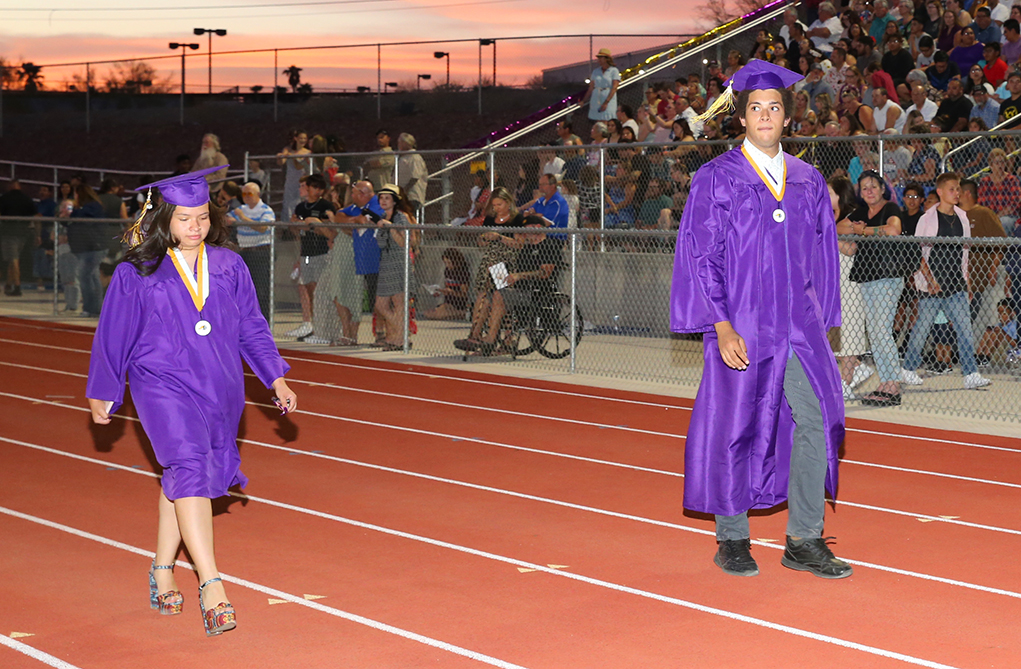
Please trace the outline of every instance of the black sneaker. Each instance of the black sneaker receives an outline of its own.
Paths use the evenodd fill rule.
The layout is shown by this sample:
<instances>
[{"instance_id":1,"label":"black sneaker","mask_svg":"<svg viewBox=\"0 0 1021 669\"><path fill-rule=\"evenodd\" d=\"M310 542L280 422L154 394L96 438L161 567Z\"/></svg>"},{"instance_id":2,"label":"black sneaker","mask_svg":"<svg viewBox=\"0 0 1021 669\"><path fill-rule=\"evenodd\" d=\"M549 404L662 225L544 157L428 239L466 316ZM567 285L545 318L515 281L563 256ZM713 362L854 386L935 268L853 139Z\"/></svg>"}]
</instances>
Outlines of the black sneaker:
<instances>
[{"instance_id":1,"label":"black sneaker","mask_svg":"<svg viewBox=\"0 0 1021 669\"><path fill-rule=\"evenodd\" d=\"M751 577L759 574L759 570L756 562L750 553L750 538L740 540L728 540L720 541L718 551L714 558L714 562L726 573L739 576Z\"/></svg>"},{"instance_id":2,"label":"black sneaker","mask_svg":"<svg viewBox=\"0 0 1021 669\"><path fill-rule=\"evenodd\" d=\"M20 286L13 286L8 294L10 296L14 297L18 297L22 296L22 292Z\"/></svg>"},{"instance_id":3,"label":"black sneaker","mask_svg":"<svg viewBox=\"0 0 1021 669\"><path fill-rule=\"evenodd\" d=\"M791 569L801 571L807 571L818 577L828 579L840 579L850 576L853 572L852 566L835 557L825 542L833 537L802 540L796 543L788 536L786 540L786 549L781 560L782 565Z\"/></svg>"}]
</instances>

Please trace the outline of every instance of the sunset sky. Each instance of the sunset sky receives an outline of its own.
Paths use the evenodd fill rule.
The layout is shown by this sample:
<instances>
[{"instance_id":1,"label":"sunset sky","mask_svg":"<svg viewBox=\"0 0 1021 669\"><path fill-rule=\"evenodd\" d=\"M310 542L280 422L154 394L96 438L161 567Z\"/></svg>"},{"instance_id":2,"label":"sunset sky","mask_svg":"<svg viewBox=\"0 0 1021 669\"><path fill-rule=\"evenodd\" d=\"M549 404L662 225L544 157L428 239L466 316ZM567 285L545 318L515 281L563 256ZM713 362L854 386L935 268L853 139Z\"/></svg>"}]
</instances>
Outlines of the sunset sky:
<instances>
[{"instance_id":1,"label":"sunset sky","mask_svg":"<svg viewBox=\"0 0 1021 669\"><path fill-rule=\"evenodd\" d=\"M467 39L563 34L622 33L686 34L695 31L699 22L693 8L664 12L662 2L635 3L612 0L585 2L581 0L340 0L205 0L147 0L48 0L45 9L34 9L25 1L0 0L0 53L8 62L50 64L171 55L168 42L198 42L202 47L187 58L187 86L190 93L207 90L207 38L192 35L193 27L228 29L228 36L213 38L213 91L235 86L273 86L273 53L218 55L222 51L422 40ZM478 42L382 48L382 80L414 85L418 73L433 75L422 87L445 81L445 62L432 57L435 50L451 52L451 80L469 84L478 77ZM279 71L293 64L303 68L302 79L321 89L350 88L360 85L376 87L376 46L358 48L287 52L279 53ZM498 42L497 49L497 78L500 83L521 85L545 68L588 59L588 37ZM597 38L595 49L607 46L617 53L672 41L668 38ZM84 65L43 68L45 86L58 89L75 74L84 75ZM181 58L153 61L158 73L179 91ZM492 74L492 47L483 47L483 76ZM98 65L100 82L110 65ZM280 73L278 84L286 85L286 77Z\"/></svg>"}]
</instances>

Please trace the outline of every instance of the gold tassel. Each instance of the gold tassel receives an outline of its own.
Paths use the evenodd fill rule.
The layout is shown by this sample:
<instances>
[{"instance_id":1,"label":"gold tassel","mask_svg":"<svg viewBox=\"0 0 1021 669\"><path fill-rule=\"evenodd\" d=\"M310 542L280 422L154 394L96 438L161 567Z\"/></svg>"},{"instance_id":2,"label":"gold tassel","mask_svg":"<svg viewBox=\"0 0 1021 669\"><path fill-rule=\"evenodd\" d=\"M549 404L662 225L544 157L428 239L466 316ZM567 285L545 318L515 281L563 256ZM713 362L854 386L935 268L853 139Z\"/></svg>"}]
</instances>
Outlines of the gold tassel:
<instances>
[{"instance_id":1,"label":"gold tassel","mask_svg":"<svg viewBox=\"0 0 1021 669\"><path fill-rule=\"evenodd\" d=\"M152 188L148 189L145 203L141 209L135 222L123 235L122 240L129 248L133 248L140 244L144 241L145 237L142 231L141 224L148 211L154 207L151 202Z\"/></svg>"},{"instance_id":2,"label":"gold tassel","mask_svg":"<svg viewBox=\"0 0 1021 669\"><path fill-rule=\"evenodd\" d=\"M694 121L703 123L713 118L721 113L728 113L734 111L735 107L733 89L733 84L730 84L704 112L693 119Z\"/></svg>"}]
</instances>

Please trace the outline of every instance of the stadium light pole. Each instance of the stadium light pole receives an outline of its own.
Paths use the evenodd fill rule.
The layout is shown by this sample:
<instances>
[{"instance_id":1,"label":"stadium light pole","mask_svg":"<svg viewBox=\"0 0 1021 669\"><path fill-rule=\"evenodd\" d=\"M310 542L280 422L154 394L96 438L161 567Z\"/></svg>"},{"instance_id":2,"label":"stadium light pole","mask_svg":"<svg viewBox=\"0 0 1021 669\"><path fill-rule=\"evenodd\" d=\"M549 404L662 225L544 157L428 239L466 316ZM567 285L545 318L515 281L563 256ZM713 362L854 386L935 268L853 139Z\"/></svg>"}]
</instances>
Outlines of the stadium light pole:
<instances>
[{"instance_id":1,"label":"stadium light pole","mask_svg":"<svg viewBox=\"0 0 1021 669\"><path fill-rule=\"evenodd\" d=\"M384 87L385 85L385 91L390 93L390 89L394 89L395 91L398 86L398 82L385 82Z\"/></svg>"},{"instance_id":2,"label":"stadium light pole","mask_svg":"<svg viewBox=\"0 0 1021 669\"><path fill-rule=\"evenodd\" d=\"M446 64L446 86L449 90L450 82L450 52L435 51L433 56L437 59L441 59L445 57L447 59Z\"/></svg>"},{"instance_id":3,"label":"stadium light pole","mask_svg":"<svg viewBox=\"0 0 1021 669\"><path fill-rule=\"evenodd\" d=\"M173 50L181 49L181 86L180 109L180 125L184 126L185 92L185 55L187 49L197 50L201 46L196 43L183 43L171 42L168 47ZM88 86L88 82L85 84Z\"/></svg>"},{"instance_id":4,"label":"stadium light pole","mask_svg":"<svg viewBox=\"0 0 1021 669\"><path fill-rule=\"evenodd\" d=\"M493 45L494 49L494 70L493 85L495 88L495 40L491 39L479 39L479 64L478 87L478 114L482 116L482 47L485 46Z\"/></svg>"},{"instance_id":5,"label":"stadium light pole","mask_svg":"<svg viewBox=\"0 0 1021 669\"><path fill-rule=\"evenodd\" d=\"M417 90L420 90L420 86L421 80L431 80L431 74L418 74L417 77L416 86Z\"/></svg>"},{"instance_id":6,"label":"stadium light pole","mask_svg":"<svg viewBox=\"0 0 1021 669\"><path fill-rule=\"evenodd\" d=\"M213 34L220 36L227 36L227 29L194 28L193 32L196 36L200 36L204 34L208 34L208 93L212 94L212 45L211 41Z\"/></svg>"}]
</instances>

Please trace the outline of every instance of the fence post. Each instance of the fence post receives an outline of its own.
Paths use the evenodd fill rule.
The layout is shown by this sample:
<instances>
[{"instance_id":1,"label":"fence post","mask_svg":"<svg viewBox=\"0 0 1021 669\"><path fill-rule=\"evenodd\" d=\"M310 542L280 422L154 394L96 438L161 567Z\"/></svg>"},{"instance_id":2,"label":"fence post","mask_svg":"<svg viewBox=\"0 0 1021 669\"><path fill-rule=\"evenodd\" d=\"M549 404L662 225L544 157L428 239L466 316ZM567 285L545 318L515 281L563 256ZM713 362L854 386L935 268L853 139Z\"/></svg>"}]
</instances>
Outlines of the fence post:
<instances>
[{"instance_id":1,"label":"fence post","mask_svg":"<svg viewBox=\"0 0 1021 669\"><path fill-rule=\"evenodd\" d=\"M377 119L381 119L381 92L382 88L381 69L381 44L377 44Z\"/></svg>"},{"instance_id":2,"label":"fence post","mask_svg":"<svg viewBox=\"0 0 1021 669\"><path fill-rule=\"evenodd\" d=\"M274 334L275 316L275 271L276 249L277 226L271 226L272 235L270 241L270 258L268 271L270 275L269 279L269 306L268 323L271 333Z\"/></svg>"},{"instance_id":3,"label":"fence post","mask_svg":"<svg viewBox=\"0 0 1021 669\"><path fill-rule=\"evenodd\" d=\"M247 184L249 180L249 158L250 152L246 150L245 153L245 157L243 179L244 181L242 185ZM268 192L267 195L268 198Z\"/></svg>"},{"instance_id":4,"label":"fence post","mask_svg":"<svg viewBox=\"0 0 1021 669\"><path fill-rule=\"evenodd\" d=\"M91 87L90 64L86 62L86 71L85 84L86 88L85 95L85 118L86 132L89 133L91 125L90 112L90 97Z\"/></svg>"},{"instance_id":5,"label":"fence post","mask_svg":"<svg viewBox=\"0 0 1021 669\"><path fill-rule=\"evenodd\" d=\"M53 311L54 315L59 314L59 306L58 302L59 292L59 253L58 249L59 245L59 222L55 216L53 223L53 248L54 252L53 257L53 288L54 292L53 303ZM56 190L55 192L55 199L59 207L59 201L56 197ZM59 216L59 210L55 213Z\"/></svg>"},{"instance_id":6,"label":"fence post","mask_svg":"<svg viewBox=\"0 0 1021 669\"><path fill-rule=\"evenodd\" d=\"M605 232L605 153L601 144L599 150L599 190L600 204L599 208L600 214L600 230ZM606 249L605 240L605 235L600 235L600 251L604 253Z\"/></svg>"},{"instance_id":7,"label":"fence post","mask_svg":"<svg viewBox=\"0 0 1021 669\"><path fill-rule=\"evenodd\" d=\"M884 170L884 141L881 135L878 141L878 171L881 177L885 177Z\"/></svg>"},{"instance_id":8,"label":"fence post","mask_svg":"<svg viewBox=\"0 0 1021 669\"><path fill-rule=\"evenodd\" d=\"M404 286L403 309L403 353L407 355L410 351L410 284L411 250L412 232L410 228L405 230L404 259Z\"/></svg>"},{"instance_id":9,"label":"fence post","mask_svg":"<svg viewBox=\"0 0 1021 669\"><path fill-rule=\"evenodd\" d=\"M447 224L451 221L450 210L450 198L444 198L442 201L442 224ZM446 195L450 192L450 180L449 171L443 171L441 178L442 195ZM448 160L445 156L441 160L441 168L446 168Z\"/></svg>"},{"instance_id":10,"label":"fence post","mask_svg":"<svg viewBox=\"0 0 1021 669\"><path fill-rule=\"evenodd\" d=\"M273 89L273 118L274 122L278 122L278 75L279 71L278 66L278 50L274 49L274 73L273 82L274 80Z\"/></svg>"},{"instance_id":11,"label":"fence post","mask_svg":"<svg viewBox=\"0 0 1021 669\"><path fill-rule=\"evenodd\" d=\"M491 149L488 153L488 161L489 183L490 195L495 189L495 154ZM488 140L486 145L489 145Z\"/></svg>"},{"instance_id":12,"label":"fence post","mask_svg":"<svg viewBox=\"0 0 1021 669\"><path fill-rule=\"evenodd\" d=\"M569 371L573 374L576 370L576 334L578 326L577 319L576 297L577 293L576 283L577 273L577 229L570 234L570 254L571 258L570 263L571 272L570 277L570 331L568 336L570 344L570 362Z\"/></svg>"},{"instance_id":13,"label":"fence post","mask_svg":"<svg viewBox=\"0 0 1021 669\"><path fill-rule=\"evenodd\" d=\"M399 155L395 155L394 158L393 184L400 186L399 173L399 164L401 156ZM398 152L393 152L396 154Z\"/></svg>"}]
</instances>

